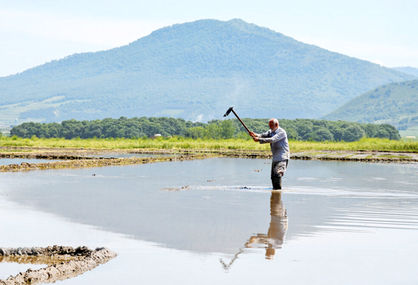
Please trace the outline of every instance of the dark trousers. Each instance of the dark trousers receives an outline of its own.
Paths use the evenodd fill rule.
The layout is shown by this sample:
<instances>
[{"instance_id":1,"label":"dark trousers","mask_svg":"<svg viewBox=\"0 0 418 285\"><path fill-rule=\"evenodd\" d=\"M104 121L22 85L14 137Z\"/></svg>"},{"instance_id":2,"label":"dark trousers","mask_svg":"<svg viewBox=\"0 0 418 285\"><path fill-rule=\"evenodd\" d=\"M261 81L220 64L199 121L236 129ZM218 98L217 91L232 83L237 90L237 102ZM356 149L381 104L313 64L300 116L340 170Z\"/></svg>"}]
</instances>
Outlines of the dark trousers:
<instances>
[{"instance_id":1,"label":"dark trousers","mask_svg":"<svg viewBox=\"0 0 418 285\"><path fill-rule=\"evenodd\" d=\"M284 174L287 168L288 164L288 159L281 161L274 161L272 162L271 173L271 177L273 189L282 189L282 177Z\"/></svg>"}]
</instances>

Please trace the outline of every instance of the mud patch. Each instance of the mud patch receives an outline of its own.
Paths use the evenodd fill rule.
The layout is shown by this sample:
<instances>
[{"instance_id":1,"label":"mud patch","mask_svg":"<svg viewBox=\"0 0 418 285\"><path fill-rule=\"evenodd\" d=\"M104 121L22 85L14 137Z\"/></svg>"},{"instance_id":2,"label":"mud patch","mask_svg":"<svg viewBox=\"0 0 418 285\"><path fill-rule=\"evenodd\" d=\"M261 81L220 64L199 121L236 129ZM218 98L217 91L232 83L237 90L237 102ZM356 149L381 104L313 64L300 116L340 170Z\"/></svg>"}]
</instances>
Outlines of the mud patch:
<instances>
[{"instance_id":1,"label":"mud patch","mask_svg":"<svg viewBox=\"0 0 418 285\"><path fill-rule=\"evenodd\" d=\"M167 191L186 191L191 189L189 185L184 185L186 186L176 187L170 187L162 188L162 190Z\"/></svg>"},{"instance_id":2,"label":"mud patch","mask_svg":"<svg viewBox=\"0 0 418 285\"><path fill-rule=\"evenodd\" d=\"M14 276L10 276L5 280L0 280L0 285L23 284L29 284L52 283L59 280L63 280L75 277L85 272L93 269L99 265L107 262L116 256L117 254L105 248L99 248L92 250L85 247L77 247L77 248L62 246L51 246L44 248L39 247L27 248L0 248L0 262L12 262L28 264L45 264L47 267L35 270L29 269Z\"/></svg>"},{"instance_id":3,"label":"mud patch","mask_svg":"<svg viewBox=\"0 0 418 285\"><path fill-rule=\"evenodd\" d=\"M142 164L160 162L179 161L199 159L202 159L210 157L207 153L206 155L182 155L173 157L169 156L159 157L147 157L139 158L141 157L123 158L107 158L87 159L73 160L61 161L46 163L33 163L31 164L27 163L4 165L0 165L0 172L28 171L33 170L63 169L68 168L82 168L95 167L116 166L127 165Z\"/></svg>"}]
</instances>

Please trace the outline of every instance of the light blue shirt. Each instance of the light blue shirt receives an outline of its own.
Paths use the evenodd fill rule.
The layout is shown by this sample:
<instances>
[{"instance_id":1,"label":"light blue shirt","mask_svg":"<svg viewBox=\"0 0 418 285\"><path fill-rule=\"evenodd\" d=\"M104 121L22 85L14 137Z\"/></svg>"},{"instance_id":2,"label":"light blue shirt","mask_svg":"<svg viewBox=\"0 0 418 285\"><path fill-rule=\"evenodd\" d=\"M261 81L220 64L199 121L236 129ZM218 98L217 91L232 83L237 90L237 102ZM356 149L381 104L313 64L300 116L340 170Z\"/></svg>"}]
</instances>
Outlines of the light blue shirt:
<instances>
[{"instance_id":1,"label":"light blue shirt","mask_svg":"<svg viewBox=\"0 0 418 285\"><path fill-rule=\"evenodd\" d=\"M270 130L260 135L259 140L260 144L266 143L270 143L270 145L273 157L273 161L280 161L285 160L290 158L290 153L288 141L286 131L279 127L274 131Z\"/></svg>"}]
</instances>

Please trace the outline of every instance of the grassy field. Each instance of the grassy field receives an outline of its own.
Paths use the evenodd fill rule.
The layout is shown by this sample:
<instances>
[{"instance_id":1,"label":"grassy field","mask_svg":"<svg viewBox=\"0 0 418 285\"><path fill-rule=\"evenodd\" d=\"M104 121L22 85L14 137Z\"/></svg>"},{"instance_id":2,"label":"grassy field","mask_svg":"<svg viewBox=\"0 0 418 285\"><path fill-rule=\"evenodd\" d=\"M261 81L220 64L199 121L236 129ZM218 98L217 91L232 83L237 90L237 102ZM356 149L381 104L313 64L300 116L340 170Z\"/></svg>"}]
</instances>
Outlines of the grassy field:
<instances>
[{"instance_id":1,"label":"grassy field","mask_svg":"<svg viewBox=\"0 0 418 285\"><path fill-rule=\"evenodd\" d=\"M256 143L251 140L239 139L207 140L184 138L177 137L169 138L147 139L73 139L69 140L63 139L44 139L40 138L26 139L14 137L3 137L0 137L0 147L23 147L46 148L72 148L95 149L193 149L224 150L268 150L270 145ZM387 151L410 152L418 152L418 142L402 140L398 141L385 139L376 139L366 138L356 142L318 142L296 141L290 141L291 152L314 151L318 150L341 151L339 150L356 151L360 150L369 151Z\"/></svg>"}]
</instances>

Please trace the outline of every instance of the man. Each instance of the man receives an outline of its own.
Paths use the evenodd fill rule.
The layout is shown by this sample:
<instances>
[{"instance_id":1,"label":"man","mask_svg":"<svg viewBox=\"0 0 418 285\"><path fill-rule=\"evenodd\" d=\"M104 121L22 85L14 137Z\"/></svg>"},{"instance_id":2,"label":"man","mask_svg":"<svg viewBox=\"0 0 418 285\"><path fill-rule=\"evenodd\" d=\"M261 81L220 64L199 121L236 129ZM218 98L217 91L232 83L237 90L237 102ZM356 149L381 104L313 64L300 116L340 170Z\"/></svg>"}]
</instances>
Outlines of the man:
<instances>
[{"instance_id":1,"label":"man","mask_svg":"<svg viewBox=\"0 0 418 285\"><path fill-rule=\"evenodd\" d=\"M249 132L255 142L264 143L270 143L270 145L273 157L272 160L271 176L273 187L273 189L282 189L282 177L287 169L288 161L290 157L289 146L286 131L279 127L279 123L277 119L273 118L269 120L269 124L270 130L262 134L257 134L253 132Z\"/></svg>"}]
</instances>

